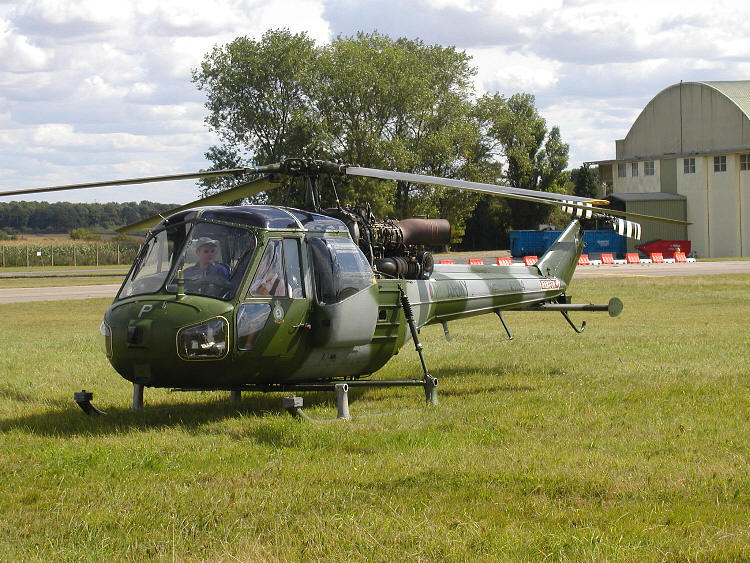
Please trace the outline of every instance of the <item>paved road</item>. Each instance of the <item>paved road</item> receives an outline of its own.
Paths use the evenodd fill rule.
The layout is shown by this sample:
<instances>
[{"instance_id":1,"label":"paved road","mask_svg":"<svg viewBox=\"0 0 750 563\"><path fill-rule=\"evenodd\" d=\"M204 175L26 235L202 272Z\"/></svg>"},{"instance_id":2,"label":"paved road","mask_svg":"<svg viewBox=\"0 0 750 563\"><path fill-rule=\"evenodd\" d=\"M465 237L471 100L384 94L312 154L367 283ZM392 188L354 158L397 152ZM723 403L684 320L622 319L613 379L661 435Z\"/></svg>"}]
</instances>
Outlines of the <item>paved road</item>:
<instances>
[{"instance_id":1,"label":"paved road","mask_svg":"<svg viewBox=\"0 0 750 563\"><path fill-rule=\"evenodd\" d=\"M110 277L119 277L124 278L130 268L116 267L112 268L83 269L69 270L64 270L60 269L56 270L10 271L0 271L0 278L44 278L67 277L101 277L105 276Z\"/></svg>"},{"instance_id":2,"label":"paved road","mask_svg":"<svg viewBox=\"0 0 750 563\"><path fill-rule=\"evenodd\" d=\"M622 277L640 276L651 277L703 275L728 274L750 274L750 261L719 261L715 262L678 263L672 264L611 265L591 266L581 266L576 269L574 278L611 276Z\"/></svg>"},{"instance_id":3,"label":"paved road","mask_svg":"<svg viewBox=\"0 0 750 563\"><path fill-rule=\"evenodd\" d=\"M577 268L574 278L601 277L630 277L634 276L649 277L703 275L728 274L750 274L750 261L723 261L719 262L699 262L687 264L614 265L592 266L582 266ZM104 297L113 298L121 284L107 284L105 285L0 289L0 303L35 301L82 299Z\"/></svg>"}]
</instances>

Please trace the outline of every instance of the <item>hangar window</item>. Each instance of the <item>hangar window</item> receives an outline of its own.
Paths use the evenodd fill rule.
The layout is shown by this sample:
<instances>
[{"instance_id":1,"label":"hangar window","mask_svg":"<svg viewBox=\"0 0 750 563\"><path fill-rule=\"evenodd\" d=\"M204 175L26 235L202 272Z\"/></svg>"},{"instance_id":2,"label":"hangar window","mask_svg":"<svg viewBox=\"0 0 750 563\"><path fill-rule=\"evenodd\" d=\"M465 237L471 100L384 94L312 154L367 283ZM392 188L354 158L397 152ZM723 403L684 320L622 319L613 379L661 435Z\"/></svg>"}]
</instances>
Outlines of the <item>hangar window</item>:
<instances>
[{"instance_id":1,"label":"hangar window","mask_svg":"<svg viewBox=\"0 0 750 563\"><path fill-rule=\"evenodd\" d=\"M639 164L638 162L634 162L632 163L631 164L631 168L632 176L636 178L639 174Z\"/></svg>"},{"instance_id":2,"label":"hangar window","mask_svg":"<svg viewBox=\"0 0 750 563\"><path fill-rule=\"evenodd\" d=\"M723 156L718 156L714 157L714 172L722 172L726 171L726 155L721 155Z\"/></svg>"},{"instance_id":3,"label":"hangar window","mask_svg":"<svg viewBox=\"0 0 750 563\"><path fill-rule=\"evenodd\" d=\"M626 164L622 163L618 165L618 177L622 178L626 177Z\"/></svg>"},{"instance_id":4,"label":"hangar window","mask_svg":"<svg viewBox=\"0 0 750 563\"><path fill-rule=\"evenodd\" d=\"M688 174L695 173L695 158L685 158L683 162L684 162L684 174Z\"/></svg>"},{"instance_id":5,"label":"hangar window","mask_svg":"<svg viewBox=\"0 0 750 563\"><path fill-rule=\"evenodd\" d=\"M743 154L741 155L740 156L740 170L742 171L746 171L750 170L750 154Z\"/></svg>"},{"instance_id":6,"label":"hangar window","mask_svg":"<svg viewBox=\"0 0 750 563\"><path fill-rule=\"evenodd\" d=\"M648 161L644 162L644 175L647 176L651 176L655 175L655 166L654 161Z\"/></svg>"}]
</instances>

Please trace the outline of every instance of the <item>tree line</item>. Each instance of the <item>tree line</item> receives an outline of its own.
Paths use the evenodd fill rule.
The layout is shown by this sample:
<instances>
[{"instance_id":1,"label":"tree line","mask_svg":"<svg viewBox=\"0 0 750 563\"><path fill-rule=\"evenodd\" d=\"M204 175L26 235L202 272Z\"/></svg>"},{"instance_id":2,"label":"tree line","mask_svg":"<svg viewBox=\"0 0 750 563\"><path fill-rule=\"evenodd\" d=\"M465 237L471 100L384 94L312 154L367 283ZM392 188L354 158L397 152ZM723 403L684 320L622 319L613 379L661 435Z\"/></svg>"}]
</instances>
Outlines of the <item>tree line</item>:
<instances>
[{"instance_id":1,"label":"tree line","mask_svg":"<svg viewBox=\"0 0 750 563\"><path fill-rule=\"evenodd\" d=\"M536 109L534 95L516 92L508 97L494 91L477 96L472 85L476 70L469 55L461 50L404 38L394 39L376 32L337 37L329 44L318 46L307 34L281 29L268 31L258 40L242 36L207 53L193 75L194 84L207 95L207 126L217 134L220 142L205 153L215 169L277 162L285 157L304 156L325 159L338 159L349 164L494 183L544 191L573 192L573 186L567 168L568 149L557 126L549 127ZM549 220L550 207L460 192L451 189L357 178L335 186L339 200L353 205L370 203L376 215L400 218L417 215L448 218L453 225L454 241L472 240L475 247L507 241L508 228L536 228L537 224ZM257 202L302 206L304 187L291 184L253 198ZM235 179L201 180L205 195L233 186ZM331 187L329 205L336 204Z\"/></svg>"},{"instance_id":2,"label":"tree line","mask_svg":"<svg viewBox=\"0 0 750 563\"><path fill-rule=\"evenodd\" d=\"M0 231L6 234L23 233L67 233L75 229L85 229L101 232L113 231L115 228L139 221L174 208L177 204L166 204L147 201L120 203L76 203L60 202L56 203L29 201L15 201L13 202L0 202Z\"/></svg>"}]
</instances>

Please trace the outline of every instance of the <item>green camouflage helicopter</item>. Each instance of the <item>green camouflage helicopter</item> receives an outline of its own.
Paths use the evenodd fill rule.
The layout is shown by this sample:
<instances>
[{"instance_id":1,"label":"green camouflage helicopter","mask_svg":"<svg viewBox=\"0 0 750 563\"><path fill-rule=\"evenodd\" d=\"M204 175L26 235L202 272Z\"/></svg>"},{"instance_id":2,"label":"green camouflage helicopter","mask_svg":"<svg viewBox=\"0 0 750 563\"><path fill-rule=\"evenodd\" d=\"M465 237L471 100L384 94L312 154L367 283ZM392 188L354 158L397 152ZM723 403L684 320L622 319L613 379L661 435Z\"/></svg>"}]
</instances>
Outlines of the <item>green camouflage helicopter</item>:
<instances>
[{"instance_id":1,"label":"green camouflage helicopter","mask_svg":"<svg viewBox=\"0 0 750 563\"><path fill-rule=\"evenodd\" d=\"M228 190L121 229L126 232L149 230L141 249L100 326L106 356L118 373L133 384L133 408L142 408L144 386L190 390L228 390L238 400L242 391L338 391L340 416L349 416L344 393L351 386L423 386L427 402L437 403L437 379L428 372L419 338L420 327L441 322L447 337L449 321L487 313L498 314L509 337L513 338L502 316L503 310L560 311L575 330L581 332L568 317L568 311L607 311L615 317L623 306L615 297L606 305L572 304L566 294L583 247L580 217L607 220L622 234L640 239L640 225L621 218L625 213L600 209L607 201L460 180L350 166L334 162L289 158L280 163L255 167L4 192L0 196L227 175L253 178ZM376 220L370 210L341 206L321 208L320 181L328 177L357 176L451 187L557 206L576 217L535 265L436 265L424 247L448 244L451 226L443 219ZM306 185L307 210L265 205L222 206L276 187L283 178L300 177ZM421 360L422 378L381 380L371 378L411 337ZM84 391L74 397L86 413L100 412L90 404L92 394ZM675 220L626 213L631 216L680 223ZM299 414L299 398L285 405Z\"/></svg>"}]
</instances>

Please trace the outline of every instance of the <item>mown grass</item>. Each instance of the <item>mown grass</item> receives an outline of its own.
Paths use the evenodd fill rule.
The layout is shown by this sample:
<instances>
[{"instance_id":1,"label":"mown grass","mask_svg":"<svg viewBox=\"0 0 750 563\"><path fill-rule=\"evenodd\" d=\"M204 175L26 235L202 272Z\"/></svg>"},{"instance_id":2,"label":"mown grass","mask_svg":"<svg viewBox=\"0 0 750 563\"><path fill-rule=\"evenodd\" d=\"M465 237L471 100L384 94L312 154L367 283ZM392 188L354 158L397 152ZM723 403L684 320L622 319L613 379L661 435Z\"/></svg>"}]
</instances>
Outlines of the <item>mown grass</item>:
<instances>
[{"instance_id":1,"label":"mown grass","mask_svg":"<svg viewBox=\"0 0 750 563\"><path fill-rule=\"evenodd\" d=\"M420 389L350 391L351 422L318 424L297 421L281 410L280 395L246 394L240 406L232 406L224 393L176 393L147 389L145 412L129 412L131 386L115 374L98 348L96 330L108 300L1 305L0 347L0 559L23 559L390 560L745 560L750 558L750 442L749 296L750 276L576 280L574 289L579 301L604 301L613 294L622 297L626 309L617 320L589 312L586 332L576 336L556 314L506 313L516 339L507 342L497 318L486 316L450 324L453 342L445 343L440 326L422 330L428 366L439 379L439 408L425 407ZM383 377L419 376L419 362L409 345L378 374ZM87 418L73 405L72 393L83 388L95 391L95 404L111 413L107 417ZM336 416L332 396L306 394L307 412L317 418Z\"/></svg>"}]
</instances>

